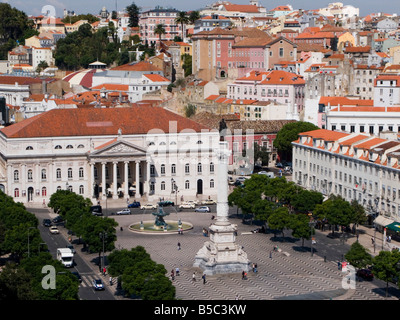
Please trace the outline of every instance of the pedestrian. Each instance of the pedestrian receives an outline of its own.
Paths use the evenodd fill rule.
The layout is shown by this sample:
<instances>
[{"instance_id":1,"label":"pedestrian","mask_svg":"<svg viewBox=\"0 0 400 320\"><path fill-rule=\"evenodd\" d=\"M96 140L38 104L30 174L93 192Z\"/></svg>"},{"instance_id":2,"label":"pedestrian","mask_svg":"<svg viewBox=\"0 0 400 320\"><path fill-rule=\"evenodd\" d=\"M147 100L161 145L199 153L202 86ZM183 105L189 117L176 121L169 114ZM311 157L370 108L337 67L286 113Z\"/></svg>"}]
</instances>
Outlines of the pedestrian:
<instances>
[{"instance_id":1,"label":"pedestrian","mask_svg":"<svg viewBox=\"0 0 400 320\"><path fill-rule=\"evenodd\" d=\"M179 267L176 267L175 272L176 272L176 276L179 276L180 274L180 272Z\"/></svg>"},{"instance_id":2,"label":"pedestrian","mask_svg":"<svg viewBox=\"0 0 400 320\"><path fill-rule=\"evenodd\" d=\"M104 267L103 270L103 274L105 277L106 273L106 267Z\"/></svg>"},{"instance_id":3,"label":"pedestrian","mask_svg":"<svg viewBox=\"0 0 400 320\"><path fill-rule=\"evenodd\" d=\"M121 231L123 231L123 227L121 225L120 230Z\"/></svg>"},{"instance_id":4,"label":"pedestrian","mask_svg":"<svg viewBox=\"0 0 400 320\"><path fill-rule=\"evenodd\" d=\"M269 256L272 260L272 251L270 251L270 254Z\"/></svg>"},{"instance_id":5,"label":"pedestrian","mask_svg":"<svg viewBox=\"0 0 400 320\"><path fill-rule=\"evenodd\" d=\"M174 270L172 268L171 273L171 279L174 280L175 276Z\"/></svg>"},{"instance_id":6,"label":"pedestrian","mask_svg":"<svg viewBox=\"0 0 400 320\"><path fill-rule=\"evenodd\" d=\"M389 234L388 239L389 244L391 241L391 236Z\"/></svg>"},{"instance_id":7,"label":"pedestrian","mask_svg":"<svg viewBox=\"0 0 400 320\"><path fill-rule=\"evenodd\" d=\"M239 297L236 293L235 300L239 300Z\"/></svg>"},{"instance_id":8,"label":"pedestrian","mask_svg":"<svg viewBox=\"0 0 400 320\"><path fill-rule=\"evenodd\" d=\"M257 263L255 263L254 272L257 273Z\"/></svg>"},{"instance_id":9,"label":"pedestrian","mask_svg":"<svg viewBox=\"0 0 400 320\"><path fill-rule=\"evenodd\" d=\"M244 280L245 275L245 271L243 269L242 274L242 280Z\"/></svg>"},{"instance_id":10,"label":"pedestrian","mask_svg":"<svg viewBox=\"0 0 400 320\"><path fill-rule=\"evenodd\" d=\"M179 241L177 245L179 251L180 249L181 251L181 245Z\"/></svg>"},{"instance_id":11,"label":"pedestrian","mask_svg":"<svg viewBox=\"0 0 400 320\"><path fill-rule=\"evenodd\" d=\"M203 282L204 285L206 282L206 275L204 272L202 276Z\"/></svg>"},{"instance_id":12,"label":"pedestrian","mask_svg":"<svg viewBox=\"0 0 400 320\"><path fill-rule=\"evenodd\" d=\"M111 275L109 279L110 286L114 285L113 284Z\"/></svg>"},{"instance_id":13,"label":"pedestrian","mask_svg":"<svg viewBox=\"0 0 400 320\"><path fill-rule=\"evenodd\" d=\"M192 276L192 281L195 282L196 280L196 272L194 272Z\"/></svg>"},{"instance_id":14,"label":"pedestrian","mask_svg":"<svg viewBox=\"0 0 400 320\"><path fill-rule=\"evenodd\" d=\"M373 237L371 237L371 241L372 245L374 245L374 241L375 242Z\"/></svg>"},{"instance_id":15,"label":"pedestrian","mask_svg":"<svg viewBox=\"0 0 400 320\"><path fill-rule=\"evenodd\" d=\"M252 267L253 272L255 272L255 264L253 262Z\"/></svg>"}]
</instances>

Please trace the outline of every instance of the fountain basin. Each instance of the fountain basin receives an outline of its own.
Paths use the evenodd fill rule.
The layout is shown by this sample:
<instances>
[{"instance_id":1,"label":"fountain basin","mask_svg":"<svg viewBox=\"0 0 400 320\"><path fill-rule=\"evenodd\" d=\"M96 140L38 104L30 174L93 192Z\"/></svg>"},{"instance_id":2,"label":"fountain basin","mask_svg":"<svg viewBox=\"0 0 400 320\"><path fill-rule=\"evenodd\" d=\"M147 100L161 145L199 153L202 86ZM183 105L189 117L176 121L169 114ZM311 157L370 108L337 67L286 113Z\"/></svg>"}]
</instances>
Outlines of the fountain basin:
<instances>
[{"instance_id":1,"label":"fountain basin","mask_svg":"<svg viewBox=\"0 0 400 320\"><path fill-rule=\"evenodd\" d=\"M140 222L132 224L129 226L129 230L133 232L141 233L146 234L173 234L178 233L179 228L179 224L178 221L166 220L167 226L167 231L166 229L165 231L163 227L155 226L154 220L150 221L143 221L141 224ZM193 225L190 223L182 221L181 223L181 227L183 232L193 229Z\"/></svg>"}]
</instances>

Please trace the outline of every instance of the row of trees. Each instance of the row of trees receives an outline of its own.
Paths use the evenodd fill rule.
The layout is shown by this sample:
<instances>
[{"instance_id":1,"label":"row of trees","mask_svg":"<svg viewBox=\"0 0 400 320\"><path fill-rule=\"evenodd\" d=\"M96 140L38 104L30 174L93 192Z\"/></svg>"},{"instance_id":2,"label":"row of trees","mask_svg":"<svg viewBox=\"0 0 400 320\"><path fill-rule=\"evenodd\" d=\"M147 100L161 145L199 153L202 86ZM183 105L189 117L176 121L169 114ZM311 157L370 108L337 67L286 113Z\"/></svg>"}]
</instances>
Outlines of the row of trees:
<instances>
[{"instance_id":1,"label":"row of trees","mask_svg":"<svg viewBox=\"0 0 400 320\"><path fill-rule=\"evenodd\" d=\"M119 277L122 289L127 296L134 296L146 300L167 300L174 299L175 295L175 288L166 275L167 271L163 265L155 263L150 257L143 247L137 247L130 250L115 250L116 232L116 228L118 224L114 219L95 216L90 213L91 200L83 197L67 190L59 190L51 196L48 206L49 206L65 220L65 227L74 232L74 234L84 241L90 252L98 252L100 261L104 240L104 250L110 253L107 258L109 264L108 269L108 273L114 277Z\"/></svg>"},{"instance_id":2,"label":"row of trees","mask_svg":"<svg viewBox=\"0 0 400 320\"><path fill-rule=\"evenodd\" d=\"M65 272L64 266L52 257L42 239L38 227L38 220L32 213L28 212L21 203L15 203L12 197L6 195L0 191L0 256L8 256L7 262L2 268L0 275L0 300L69 300L78 299L78 293L79 283L74 275L69 272ZM44 266L49 266L54 267L56 288L52 289L48 289L41 284L46 274L41 272Z\"/></svg>"}]
</instances>

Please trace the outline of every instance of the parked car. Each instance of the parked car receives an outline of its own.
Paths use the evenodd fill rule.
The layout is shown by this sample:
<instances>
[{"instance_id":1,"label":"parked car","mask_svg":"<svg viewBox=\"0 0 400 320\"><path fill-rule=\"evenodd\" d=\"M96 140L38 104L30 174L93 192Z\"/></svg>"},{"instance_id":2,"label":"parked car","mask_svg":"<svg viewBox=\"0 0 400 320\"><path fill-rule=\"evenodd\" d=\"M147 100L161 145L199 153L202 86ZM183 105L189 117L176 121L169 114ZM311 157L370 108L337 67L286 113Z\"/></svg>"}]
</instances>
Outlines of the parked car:
<instances>
[{"instance_id":1,"label":"parked car","mask_svg":"<svg viewBox=\"0 0 400 320\"><path fill-rule=\"evenodd\" d=\"M160 206L174 206L174 202L173 202L169 200L165 200L161 201L157 204Z\"/></svg>"},{"instance_id":2,"label":"parked car","mask_svg":"<svg viewBox=\"0 0 400 320\"><path fill-rule=\"evenodd\" d=\"M240 181L242 184L246 179L247 181L247 178L242 176L240 178L239 176L236 180L236 181Z\"/></svg>"},{"instance_id":3,"label":"parked car","mask_svg":"<svg viewBox=\"0 0 400 320\"><path fill-rule=\"evenodd\" d=\"M141 205L140 202L135 201L133 202L126 207L130 208L140 208Z\"/></svg>"},{"instance_id":4,"label":"parked car","mask_svg":"<svg viewBox=\"0 0 400 320\"><path fill-rule=\"evenodd\" d=\"M102 280L100 279L97 279L93 280L93 286L95 290L104 290L104 286Z\"/></svg>"},{"instance_id":5,"label":"parked car","mask_svg":"<svg viewBox=\"0 0 400 320\"><path fill-rule=\"evenodd\" d=\"M97 216L103 216L103 213L102 212L94 211L93 210L92 215Z\"/></svg>"},{"instance_id":6,"label":"parked car","mask_svg":"<svg viewBox=\"0 0 400 320\"><path fill-rule=\"evenodd\" d=\"M234 181L233 177L229 176L228 179L228 183L229 185L233 185L235 181Z\"/></svg>"},{"instance_id":7,"label":"parked car","mask_svg":"<svg viewBox=\"0 0 400 320\"><path fill-rule=\"evenodd\" d=\"M156 205L150 204L144 204L146 205L142 205L141 208L143 210L149 209L150 210L155 210L157 208Z\"/></svg>"},{"instance_id":8,"label":"parked car","mask_svg":"<svg viewBox=\"0 0 400 320\"><path fill-rule=\"evenodd\" d=\"M52 234L59 234L59 231L57 227L56 226L52 226L49 228L49 232Z\"/></svg>"},{"instance_id":9,"label":"parked car","mask_svg":"<svg viewBox=\"0 0 400 320\"><path fill-rule=\"evenodd\" d=\"M44 219L42 223L43 223L43 226L48 227L49 227L53 224L52 223L50 219Z\"/></svg>"},{"instance_id":10,"label":"parked car","mask_svg":"<svg viewBox=\"0 0 400 320\"><path fill-rule=\"evenodd\" d=\"M75 271L74 272L70 272L74 275L75 275L80 283L82 282L82 279L79 273Z\"/></svg>"},{"instance_id":11,"label":"parked car","mask_svg":"<svg viewBox=\"0 0 400 320\"><path fill-rule=\"evenodd\" d=\"M361 269L357 271L356 276L365 280L373 280L374 276L371 270L367 269Z\"/></svg>"},{"instance_id":12,"label":"parked car","mask_svg":"<svg viewBox=\"0 0 400 320\"><path fill-rule=\"evenodd\" d=\"M181 209L194 209L196 207L194 202L188 202L184 203L180 203L182 204L178 207Z\"/></svg>"},{"instance_id":13,"label":"parked car","mask_svg":"<svg viewBox=\"0 0 400 320\"><path fill-rule=\"evenodd\" d=\"M63 222L63 218L60 216L55 217L52 221L52 222L58 224L56 223L60 223Z\"/></svg>"},{"instance_id":14,"label":"parked car","mask_svg":"<svg viewBox=\"0 0 400 320\"><path fill-rule=\"evenodd\" d=\"M266 171L261 171L257 173L260 175L268 175L268 172Z\"/></svg>"},{"instance_id":15,"label":"parked car","mask_svg":"<svg viewBox=\"0 0 400 320\"><path fill-rule=\"evenodd\" d=\"M197 208L196 207L195 212L210 212L210 208L207 206L201 206Z\"/></svg>"},{"instance_id":16,"label":"parked car","mask_svg":"<svg viewBox=\"0 0 400 320\"><path fill-rule=\"evenodd\" d=\"M206 205L212 205L216 204L216 201L211 199L207 199L201 202L203 203L201 204Z\"/></svg>"},{"instance_id":17,"label":"parked car","mask_svg":"<svg viewBox=\"0 0 400 320\"><path fill-rule=\"evenodd\" d=\"M126 208L124 209L123 209L119 211L116 212L117 215L130 215L131 213L130 209Z\"/></svg>"},{"instance_id":18,"label":"parked car","mask_svg":"<svg viewBox=\"0 0 400 320\"><path fill-rule=\"evenodd\" d=\"M275 166L278 168L283 168L283 164L279 162L278 163L277 162Z\"/></svg>"}]
</instances>

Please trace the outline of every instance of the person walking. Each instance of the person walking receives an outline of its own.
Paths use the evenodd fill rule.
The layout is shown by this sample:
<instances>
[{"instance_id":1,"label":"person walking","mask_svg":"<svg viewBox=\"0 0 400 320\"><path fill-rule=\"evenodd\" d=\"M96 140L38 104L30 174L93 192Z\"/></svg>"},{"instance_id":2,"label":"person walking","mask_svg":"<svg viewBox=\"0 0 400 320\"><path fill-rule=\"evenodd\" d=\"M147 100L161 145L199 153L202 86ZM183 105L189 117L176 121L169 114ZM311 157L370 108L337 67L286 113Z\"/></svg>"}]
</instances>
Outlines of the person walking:
<instances>
[{"instance_id":1,"label":"person walking","mask_svg":"<svg viewBox=\"0 0 400 320\"><path fill-rule=\"evenodd\" d=\"M196 272L194 272L192 276L192 281L195 282L196 282Z\"/></svg>"},{"instance_id":2,"label":"person walking","mask_svg":"<svg viewBox=\"0 0 400 320\"><path fill-rule=\"evenodd\" d=\"M204 285L206 282L206 275L204 272L202 276L203 282Z\"/></svg>"},{"instance_id":3,"label":"person walking","mask_svg":"<svg viewBox=\"0 0 400 320\"><path fill-rule=\"evenodd\" d=\"M254 272L257 273L257 263L255 263L254 266Z\"/></svg>"},{"instance_id":4,"label":"person walking","mask_svg":"<svg viewBox=\"0 0 400 320\"><path fill-rule=\"evenodd\" d=\"M171 279L174 280L175 276L174 270L172 268L171 273Z\"/></svg>"},{"instance_id":5,"label":"person walking","mask_svg":"<svg viewBox=\"0 0 400 320\"><path fill-rule=\"evenodd\" d=\"M175 272L176 272L176 276L179 276L180 275L179 271L180 273L179 267L176 267Z\"/></svg>"},{"instance_id":6,"label":"person walking","mask_svg":"<svg viewBox=\"0 0 400 320\"><path fill-rule=\"evenodd\" d=\"M181 251L181 245L179 241L177 245L179 251L180 249Z\"/></svg>"}]
</instances>

